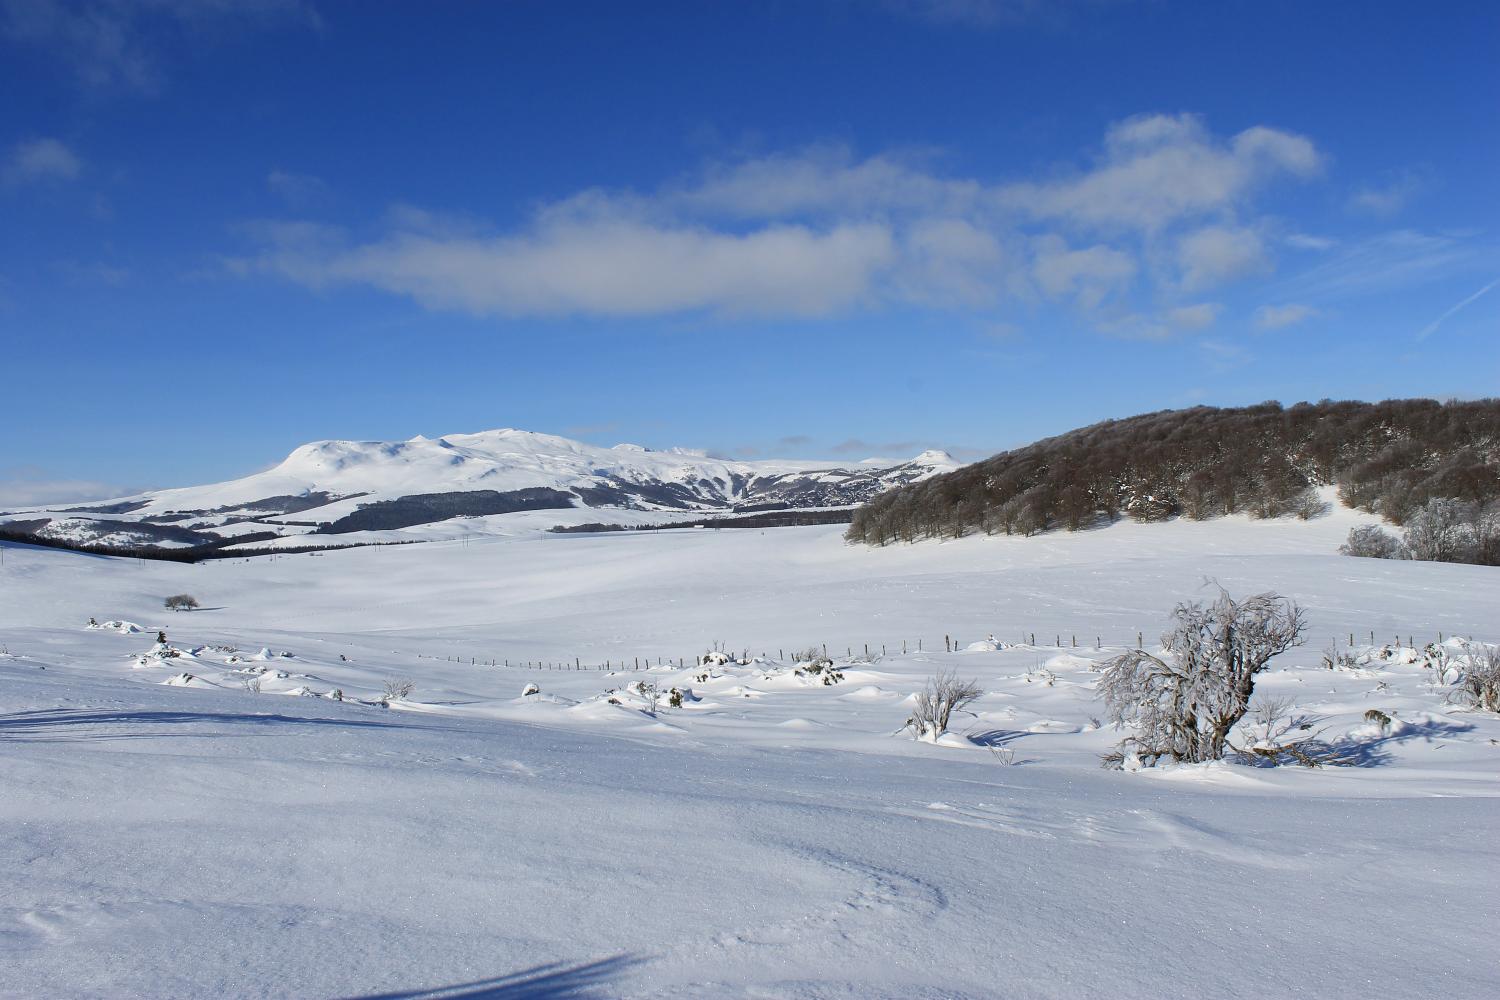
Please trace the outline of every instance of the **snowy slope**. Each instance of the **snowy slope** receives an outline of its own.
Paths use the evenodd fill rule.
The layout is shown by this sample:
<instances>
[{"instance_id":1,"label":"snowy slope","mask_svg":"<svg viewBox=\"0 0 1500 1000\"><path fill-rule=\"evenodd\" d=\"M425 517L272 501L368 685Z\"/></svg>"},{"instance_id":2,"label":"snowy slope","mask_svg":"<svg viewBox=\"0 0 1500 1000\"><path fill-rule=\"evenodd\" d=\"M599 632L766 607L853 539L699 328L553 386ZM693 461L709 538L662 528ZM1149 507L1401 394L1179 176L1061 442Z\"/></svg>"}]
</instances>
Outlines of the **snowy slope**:
<instances>
[{"instance_id":1,"label":"snowy slope","mask_svg":"<svg viewBox=\"0 0 1500 1000\"><path fill-rule=\"evenodd\" d=\"M1500 718L1462 710L1409 643L1495 641L1500 573L1485 567L1348 559L1333 550L1360 514L1341 509L1319 520L1135 523L1039 538L979 538L878 549L843 545L837 526L590 536L538 535L190 565L143 563L6 545L0 580L0 996L1074 997L1492 997L1500 988L1493 938L1500 881ZM1097 756L1121 735L1098 725L1091 663L1160 630L1173 602L1202 597L1205 575L1239 593L1274 588L1307 607L1311 637L1261 680L1361 763L1314 771L1223 765L1132 773L1101 771ZM946 666L979 680L985 694L939 746L896 735L925 677ZM844 677L828 686L791 662L792 649L826 643ZM699 668L691 660L718 639L754 662ZM641 681L686 692L683 707L648 712ZM416 684L407 701L375 708L385 682L406 676ZM163 595L193 592L205 610L164 614ZM1320 648L1336 641L1354 665L1323 669ZM1394 719L1385 732L1364 721L1371 708Z\"/></svg>"}]
</instances>

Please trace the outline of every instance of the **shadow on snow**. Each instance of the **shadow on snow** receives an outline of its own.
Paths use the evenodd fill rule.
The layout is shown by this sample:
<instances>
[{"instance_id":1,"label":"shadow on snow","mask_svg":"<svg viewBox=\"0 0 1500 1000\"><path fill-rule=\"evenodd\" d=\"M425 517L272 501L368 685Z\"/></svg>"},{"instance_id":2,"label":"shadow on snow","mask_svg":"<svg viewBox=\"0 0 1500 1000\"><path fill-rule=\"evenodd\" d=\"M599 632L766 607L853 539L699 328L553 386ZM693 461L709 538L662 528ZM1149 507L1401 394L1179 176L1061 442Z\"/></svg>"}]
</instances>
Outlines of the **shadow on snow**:
<instances>
[{"instance_id":1,"label":"shadow on snow","mask_svg":"<svg viewBox=\"0 0 1500 1000\"><path fill-rule=\"evenodd\" d=\"M253 735L249 732L234 734L207 731L189 732L171 732L163 727L209 725L253 727L283 725L345 728L422 729L432 728L385 721L307 717L276 714L241 714L217 712L156 711L72 711L64 709L47 709L0 716L0 742L72 742L145 738L239 735ZM122 727L106 731L95 731L96 727Z\"/></svg>"},{"instance_id":2,"label":"shadow on snow","mask_svg":"<svg viewBox=\"0 0 1500 1000\"><path fill-rule=\"evenodd\" d=\"M608 981L642 960L622 955L577 965L551 963L489 979L434 988L363 995L349 1000L490 1000L591 1000L609 995L599 991Z\"/></svg>"}]
</instances>

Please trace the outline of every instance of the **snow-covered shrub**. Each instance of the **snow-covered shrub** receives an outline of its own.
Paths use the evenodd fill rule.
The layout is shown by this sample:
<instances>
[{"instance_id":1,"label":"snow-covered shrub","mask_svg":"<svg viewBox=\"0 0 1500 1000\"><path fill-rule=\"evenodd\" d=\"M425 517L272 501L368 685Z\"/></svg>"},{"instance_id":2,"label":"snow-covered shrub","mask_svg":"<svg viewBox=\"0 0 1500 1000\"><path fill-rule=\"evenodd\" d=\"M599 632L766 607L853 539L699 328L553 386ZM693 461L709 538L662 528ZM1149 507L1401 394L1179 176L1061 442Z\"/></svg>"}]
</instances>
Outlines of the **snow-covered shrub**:
<instances>
[{"instance_id":1,"label":"snow-covered shrub","mask_svg":"<svg viewBox=\"0 0 1500 1000\"><path fill-rule=\"evenodd\" d=\"M197 609L201 605L193 596L186 594L178 594L167 597L164 601L164 608L176 611Z\"/></svg>"},{"instance_id":2,"label":"snow-covered shrub","mask_svg":"<svg viewBox=\"0 0 1500 1000\"><path fill-rule=\"evenodd\" d=\"M1260 767L1294 764L1315 768L1326 764L1347 765L1354 762L1346 748L1324 741L1306 718L1292 714L1293 702L1289 697L1259 698L1250 707L1249 720L1243 724L1244 747L1231 746L1240 761ZM1380 730L1383 736L1391 720L1382 713L1372 710L1374 714L1387 720ZM1369 712L1365 720L1371 721Z\"/></svg>"},{"instance_id":3,"label":"snow-covered shrub","mask_svg":"<svg viewBox=\"0 0 1500 1000\"><path fill-rule=\"evenodd\" d=\"M414 682L408 679L393 679L384 682L384 695L382 700L386 703L403 700L410 696L414 690Z\"/></svg>"},{"instance_id":4,"label":"snow-covered shrub","mask_svg":"<svg viewBox=\"0 0 1500 1000\"><path fill-rule=\"evenodd\" d=\"M1458 687L1450 697L1455 702L1477 710L1500 713L1500 646L1476 643L1470 643L1459 665Z\"/></svg>"},{"instance_id":5,"label":"snow-covered shrub","mask_svg":"<svg viewBox=\"0 0 1500 1000\"><path fill-rule=\"evenodd\" d=\"M676 687L672 687L669 692L668 697L668 704L672 709L681 708L683 704L683 693Z\"/></svg>"},{"instance_id":6,"label":"snow-covered shrub","mask_svg":"<svg viewBox=\"0 0 1500 1000\"><path fill-rule=\"evenodd\" d=\"M1439 497L1430 500L1407 517L1404 526L1404 542L1411 558L1421 560L1500 565L1500 505L1493 504L1486 505Z\"/></svg>"},{"instance_id":7,"label":"snow-covered shrub","mask_svg":"<svg viewBox=\"0 0 1500 1000\"><path fill-rule=\"evenodd\" d=\"M643 701L643 711L653 716L657 714L664 693L654 681L636 681L626 687Z\"/></svg>"},{"instance_id":8,"label":"snow-covered shrub","mask_svg":"<svg viewBox=\"0 0 1500 1000\"><path fill-rule=\"evenodd\" d=\"M1336 646L1329 646L1322 651L1321 665L1326 669L1354 669L1357 665L1357 661L1353 654L1347 652L1343 653L1338 652Z\"/></svg>"},{"instance_id":9,"label":"snow-covered shrub","mask_svg":"<svg viewBox=\"0 0 1500 1000\"><path fill-rule=\"evenodd\" d=\"M1115 726L1134 730L1104 762L1118 767L1134 755L1147 767L1164 757L1175 761L1199 763L1222 758L1229 733L1248 712L1256 674L1265 669L1272 657L1302 643L1304 613L1294 604L1271 592L1236 601L1223 590L1213 605L1181 604L1174 610L1175 627L1162 637L1164 658L1136 649L1106 661L1097 689L1105 702L1108 718Z\"/></svg>"},{"instance_id":10,"label":"snow-covered shrub","mask_svg":"<svg viewBox=\"0 0 1500 1000\"><path fill-rule=\"evenodd\" d=\"M915 738L934 740L947 730L953 712L962 709L980 697L983 692L976 682L960 680L955 672L943 671L928 680L923 690L917 694L914 710L903 728L912 729Z\"/></svg>"},{"instance_id":11,"label":"snow-covered shrub","mask_svg":"<svg viewBox=\"0 0 1500 1000\"><path fill-rule=\"evenodd\" d=\"M1346 541L1339 549L1340 553L1349 556L1388 559L1398 559L1406 557L1406 550L1402 544L1395 536L1376 525L1367 525L1352 528Z\"/></svg>"}]
</instances>

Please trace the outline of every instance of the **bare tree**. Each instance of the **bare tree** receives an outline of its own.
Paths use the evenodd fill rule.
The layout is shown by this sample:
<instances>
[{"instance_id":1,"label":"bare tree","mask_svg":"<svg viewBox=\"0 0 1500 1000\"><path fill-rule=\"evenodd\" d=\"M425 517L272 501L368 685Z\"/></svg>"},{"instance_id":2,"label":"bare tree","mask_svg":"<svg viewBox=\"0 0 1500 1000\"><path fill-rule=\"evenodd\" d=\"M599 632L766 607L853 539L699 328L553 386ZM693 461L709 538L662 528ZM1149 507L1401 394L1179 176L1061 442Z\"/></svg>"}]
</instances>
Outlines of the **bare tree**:
<instances>
[{"instance_id":1,"label":"bare tree","mask_svg":"<svg viewBox=\"0 0 1500 1000\"><path fill-rule=\"evenodd\" d=\"M1236 601L1224 590L1212 605L1179 604L1174 611L1175 627L1162 637L1163 657L1135 649L1106 661L1098 687L1110 720L1118 727L1135 729L1105 761L1118 766L1132 752L1149 766L1163 757L1182 762L1204 762L1222 758L1228 735L1249 709L1256 674L1264 670L1273 657L1300 644L1305 626L1302 609L1272 592Z\"/></svg>"},{"instance_id":2,"label":"bare tree","mask_svg":"<svg viewBox=\"0 0 1500 1000\"><path fill-rule=\"evenodd\" d=\"M201 605L193 596L186 594L178 594L167 597L164 602L164 608L176 611L197 609Z\"/></svg>"},{"instance_id":3,"label":"bare tree","mask_svg":"<svg viewBox=\"0 0 1500 1000\"><path fill-rule=\"evenodd\" d=\"M1470 526L1477 518L1476 506L1456 500L1444 498L1434 498L1410 515L1404 525L1405 546L1413 559L1434 561L1467 562L1472 543Z\"/></svg>"},{"instance_id":4,"label":"bare tree","mask_svg":"<svg viewBox=\"0 0 1500 1000\"><path fill-rule=\"evenodd\" d=\"M1456 702L1478 710L1500 713L1500 647L1481 643L1470 643L1460 669L1457 688L1450 697Z\"/></svg>"},{"instance_id":5,"label":"bare tree","mask_svg":"<svg viewBox=\"0 0 1500 1000\"><path fill-rule=\"evenodd\" d=\"M635 684L636 693L640 696L644 704L643 710L649 715L656 716L664 693L654 681L640 681Z\"/></svg>"},{"instance_id":6,"label":"bare tree","mask_svg":"<svg viewBox=\"0 0 1500 1000\"><path fill-rule=\"evenodd\" d=\"M912 729L916 739L928 738L934 740L947 730L953 712L962 709L984 693L975 681L960 681L955 671L943 671L928 680L923 690L917 694L915 707L904 728Z\"/></svg>"},{"instance_id":7,"label":"bare tree","mask_svg":"<svg viewBox=\"0 0 1500 1000\"><path fill-rule=\"evenodd\" d=\"M394 701L402 701L411 695L414 689L414 682L408 679L395 679L384 681L384 696L382 700L387 703Z\"/></svg>"}]
</instances>

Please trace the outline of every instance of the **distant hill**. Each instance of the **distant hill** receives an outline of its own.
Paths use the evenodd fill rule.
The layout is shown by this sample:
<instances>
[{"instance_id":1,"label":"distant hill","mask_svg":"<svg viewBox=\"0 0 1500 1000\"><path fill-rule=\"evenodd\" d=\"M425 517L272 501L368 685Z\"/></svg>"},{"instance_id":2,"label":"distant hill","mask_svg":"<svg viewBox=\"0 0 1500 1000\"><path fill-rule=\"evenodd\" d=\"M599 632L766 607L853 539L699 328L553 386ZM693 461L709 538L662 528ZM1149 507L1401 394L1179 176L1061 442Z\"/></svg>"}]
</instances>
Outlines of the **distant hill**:
<instances>
[{"instance_id":1,"label":"distant hill","mask_svg":"<svg viewBox=\"0 0 1500 1000\"><path fill-rule=\"evenodd\" d=\"M1500 400L1452 402L1417 399L1374 403L1325 401L1284 407L1274 402L1248 407L1169 410L1091 425L878 495L857 510L846 536L850 541L875 545L980 532L1028 535L1057 528L1076 530L1125 516L1150 522L1180 516L1202 520L1239 512L1262 518L1318 514L1315 486L1337 485L1342 502L1399 523L1433 496L1485 503L1500 496Z\"/></svg>"},{"instance_id":2,"label":"distant hill","mask_svg":"<svg viewBox=\"0 0 1500 1000\"><path fill-rule=\"evenodd\" d=\"M885 490L958 467L945 452L926 452L907 461L869 461L849 466L802 460L734 461L682 450L655 451L634 445L599 447L561 437L511 429L393 442L320 441L299 447L275 468L241 479L207 486L163 490L87 505L61 505L0 512L0 531L5 537L105 551L233 552L275 546L327 546L440 538L490 531L482 517L584 508L680 514L693 517L852 508Z\"/></svg>"}]
</instances>

